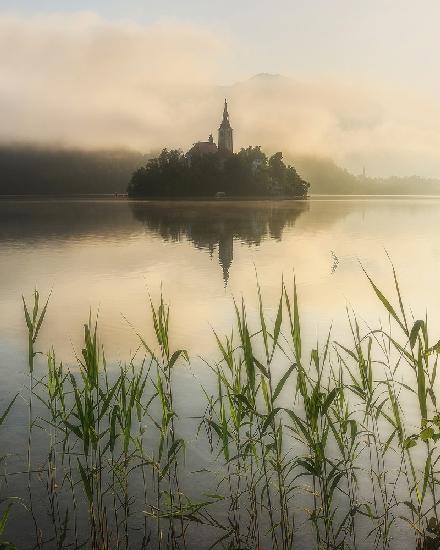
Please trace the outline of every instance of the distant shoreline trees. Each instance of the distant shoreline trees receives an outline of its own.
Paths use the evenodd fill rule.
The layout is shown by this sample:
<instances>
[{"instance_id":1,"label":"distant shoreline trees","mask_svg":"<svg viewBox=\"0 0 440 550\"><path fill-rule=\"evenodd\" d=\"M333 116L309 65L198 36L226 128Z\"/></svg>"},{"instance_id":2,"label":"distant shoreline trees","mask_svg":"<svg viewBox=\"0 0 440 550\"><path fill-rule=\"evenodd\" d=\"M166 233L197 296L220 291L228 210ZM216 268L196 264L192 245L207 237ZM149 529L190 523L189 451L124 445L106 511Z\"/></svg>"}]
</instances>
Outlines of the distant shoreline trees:
<instances>
[{"instance_id":1,"label":"distant shoreline trees","mask_svg":"<svg viewBox=\"0 0 440 550\"><path fill-rule=\"evenodd\" d=\"M228 197L268 197L303 198L307 196L310 185L299 176L294 167L284 163L282 153L278 152L269 157L258 147L249 147L234 154L226 154L219 153L186 155L180 150L171 150L163 149L159 156L148 160L146 164L133 173L127 189L129 196L151 198L213 197L218 193L223 193Z\"/></svg>"}]
</instances>

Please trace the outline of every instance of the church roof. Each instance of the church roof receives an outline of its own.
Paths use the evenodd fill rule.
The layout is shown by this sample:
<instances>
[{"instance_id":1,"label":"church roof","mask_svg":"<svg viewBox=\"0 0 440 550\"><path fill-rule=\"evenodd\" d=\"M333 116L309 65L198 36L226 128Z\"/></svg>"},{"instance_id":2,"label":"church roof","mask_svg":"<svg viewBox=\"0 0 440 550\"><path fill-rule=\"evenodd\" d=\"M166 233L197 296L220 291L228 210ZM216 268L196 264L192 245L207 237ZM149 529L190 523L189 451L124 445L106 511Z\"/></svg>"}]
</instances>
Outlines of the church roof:
<instances>
[{"instance_id":1,"label":"church roof","mask_svg":"<svg viewBox=\"0 0 440 550\"><path fill-rule=\"evenodd\" d=\"M192 148L188 151L188 154L192 155L197 154L210 154L215 153L218 151L217 146L215 143L207 141L208 142L198 142L194 144Z\"/></svg>"}]
</instances>

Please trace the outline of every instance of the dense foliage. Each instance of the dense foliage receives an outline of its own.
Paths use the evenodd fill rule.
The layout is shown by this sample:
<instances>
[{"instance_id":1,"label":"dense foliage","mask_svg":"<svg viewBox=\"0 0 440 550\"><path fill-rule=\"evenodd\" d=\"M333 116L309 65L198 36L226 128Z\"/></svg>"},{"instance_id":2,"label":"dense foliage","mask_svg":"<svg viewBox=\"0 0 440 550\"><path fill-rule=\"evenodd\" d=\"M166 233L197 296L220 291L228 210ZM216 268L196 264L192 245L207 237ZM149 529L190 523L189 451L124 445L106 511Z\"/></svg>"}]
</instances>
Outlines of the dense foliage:
<instances>
[{"instance_id":1,"label":"dense foliage","mask_svg":"<svg viewBox=\"0 0 440 550\"><path fill-rule=\"evenodd\" d=\"M135 171L127 189L130 196L153 197L211 197L220 191L230 197L253 197L280 196L303 197L307 195L309 184L300 177L293 166L284 164L281 151L269 157L258 147L248 147L235 154L225 155L219 153L187 156L181 151L164 149L158 157L149 160L145 166Z\"/></svg>"}]
</instances>

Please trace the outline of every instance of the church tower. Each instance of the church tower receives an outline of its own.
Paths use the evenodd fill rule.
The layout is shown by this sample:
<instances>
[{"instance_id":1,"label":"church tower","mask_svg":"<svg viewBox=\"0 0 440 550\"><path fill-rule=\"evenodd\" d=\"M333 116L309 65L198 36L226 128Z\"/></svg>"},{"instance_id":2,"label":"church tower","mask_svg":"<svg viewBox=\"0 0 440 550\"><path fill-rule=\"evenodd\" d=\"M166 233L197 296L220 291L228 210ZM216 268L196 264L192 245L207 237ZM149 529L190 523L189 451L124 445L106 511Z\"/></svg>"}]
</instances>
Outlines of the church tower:
<instances>
[{"instance_id":1,"label":"church tower","mask_svg":"<svg viewBox=\"0 0 440 550\"><path fill-rule=\"evenodd\" d=\"M227 106L227 102L225 98L223 115L223 119L220 125L218 132L218 148L219 152L228 153L233 153L233 130L230 124L229 120L229 116Z\"/></svg>"}]
</instances>

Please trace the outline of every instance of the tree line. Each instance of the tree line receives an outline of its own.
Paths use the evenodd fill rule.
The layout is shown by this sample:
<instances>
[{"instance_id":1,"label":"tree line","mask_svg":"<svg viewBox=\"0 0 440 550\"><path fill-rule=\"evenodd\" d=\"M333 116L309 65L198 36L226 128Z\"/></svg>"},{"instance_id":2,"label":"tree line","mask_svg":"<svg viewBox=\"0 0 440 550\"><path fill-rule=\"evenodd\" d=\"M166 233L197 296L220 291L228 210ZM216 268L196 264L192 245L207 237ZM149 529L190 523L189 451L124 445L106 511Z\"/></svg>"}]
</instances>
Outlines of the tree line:
<instances>
[{"instance_id":1,"label":"tree line","mask_svg":"<svg viewBox=\"0 0 440 550\"><path fill-rule=\"evenodd\" d=\"M140 153L126 150L114 150L92 151L69 149L53 149L35 146L15 145L0 145L0 195L60 195L125 193L129 178L134 170L146 163L146 157Z\"/></svg>"},{"instance_id":2,"label":"tree line","mask_svg":"<svg viewBox=\"0 0 440 550\"><path fill-rule=\"evenodd\" d=\"M128 186L128 195L135 197L211 197L223 192L227 197L306 197L310 185L300 177L293 166L285 164L282 153L278 152L269 157L260 148L251 146L234 154L226 154L219 153L186 155L180 150L163 150L157 157L149 159L146 164L134 172Z\"/></svg>"}]
</instances>

